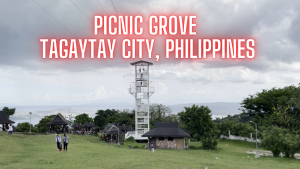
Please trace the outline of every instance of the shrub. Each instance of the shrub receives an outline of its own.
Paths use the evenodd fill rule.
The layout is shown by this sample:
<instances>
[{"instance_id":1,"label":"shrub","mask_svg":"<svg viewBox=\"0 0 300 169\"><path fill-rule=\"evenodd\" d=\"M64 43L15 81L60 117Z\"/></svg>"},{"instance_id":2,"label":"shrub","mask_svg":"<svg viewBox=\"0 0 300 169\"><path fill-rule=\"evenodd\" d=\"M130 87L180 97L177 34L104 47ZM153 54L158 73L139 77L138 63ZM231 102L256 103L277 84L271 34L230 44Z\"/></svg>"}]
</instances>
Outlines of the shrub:
<instances>
[{"instance_id":1,"label":"shrub","mask_svg":"<svg viewBox=\"0 0 300 169\"><path fill-rule=\"evenodd\" d=\"M218 139L214 137L208 137L204 138L200 141L202 141L202 147L207 150L213 150L217 149Z\"/></svg>"},{"instance_id":2,"label":"shrub","mask_svg":"<svg viewBox=\"0 0 300 169\"><path fill-rule=\"evenodd\" d=\"M283 137L282 135L286 132L285 130L278 127L274 127L272 128L266 128L264 132L266 133L264 138L263 139L261 143L261 146L268 150L270 150L273 154L274 157L278 157L283 148L282 142L283 144Z\"/></svg>"},{"instance_id":3,"label":"shrub","mask_svg":"<svg viewBox=\"0 0 300 169\"><path fill-rule=\"evenodd\" d=\"M213 150L217 149L218 140L220 131L215 127L214 128L210 130L210 132L203 136L201 140L202 144L202 148L208 150Z\"/></svg>"},{"instance_id":4,"label":"shrub","mask_svg":"<svg viewBox=\"0 0 300 169\"><path fill-rule=\"evenodd\" d=\"M29 132L30 130L30 124L31 126L31 133L36 133L37 129L31 124L27 123L29 122L26 122L22 123L18 123L17 128L16 126L16 131L19 132Z\"/></svg>"},{"instance_id":5,"label":"shrub","mask_svg":"<svg viewBox=\"0 0 300 169\"><path fill-rule=\"evenodd\" d=\"M134 145L133 148L138 148L138 146L136 145Z\"/></svg>"},{"instance_id":6,"label":"shrub","mask_svg":"<svg viewBox=\"0 0 300 169\"><path fill-rule=\"evenodd\" d=\"M132 136L128 138L127 137L126 142L135 142L134 136L133 138Z\"/></svg>"},{"instance_id":7,"label":"shrub","mask_svg":"<svg viewBox=\"0 0 300 169\"><path fill-rule=\"evenodd\" d=\"M294 157L295 153L299 150L300 150L300 136L296 133L290 131L290 130L277 127L271 127L273 128L269 128L264 131L265 135L260 145L268 150L272 151L274 157L278 157L281 151L284 155L286 157Z\"/></svg>"},{"instance_id":8,"label":"shrub","mask_svg":"<svg viewBox=\"0 0 300 169\"><path fill-rule=\"evenodd\" d=\"M197 149L197 147L192 145L191 145L187 148L192 149Z\"/></svg>"}]
</instances>

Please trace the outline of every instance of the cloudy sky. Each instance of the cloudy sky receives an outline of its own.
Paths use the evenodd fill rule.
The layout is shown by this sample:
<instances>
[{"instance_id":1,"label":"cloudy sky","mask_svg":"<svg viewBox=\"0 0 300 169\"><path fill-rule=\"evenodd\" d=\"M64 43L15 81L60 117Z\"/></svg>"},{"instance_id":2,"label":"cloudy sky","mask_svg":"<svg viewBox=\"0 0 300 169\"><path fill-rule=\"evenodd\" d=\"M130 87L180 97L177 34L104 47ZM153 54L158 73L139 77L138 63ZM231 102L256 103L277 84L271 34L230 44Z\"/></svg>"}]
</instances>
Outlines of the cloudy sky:
<instances>
[{"instance_id":1,"label":"cloudy sky","mask_svg":"<svg viewBox=\"0 0 300 169\"><path fill-rule=\"evenodd\" d=\"M143 59L155 63L151 68L150 77L154 82L156 90L151 98L151 102L166 104L217 102L240 102L245 97L256 92L274 87L281 87L300 83L300 70L300 1L288 0L255 0L251 1L229 0L200 1L196 0L150 0L146 1L134 0L114 0L115 10L111 0L61 0L35 0L38 4L31 0L24 0L10 1L0 0L0 103L10 105L38 105L102 103L128 102L133 103L134 99L128 92L128 87L134 79L134 70L130 63L137 60L126 60L117 54L114 59L46 60L41 59L41 45L39 41L40 37L57 38L83 38L94 37L91 21L94 15L117 15L143 15L145 18L150 15L184 15L193 14L197 15L197 38L206 37L252 37L256 39L257 51L256 58L252 60L177 60L173 59L167 60L161 59L157 62L153 59ZM157 43L154 50L163 55L164 51ZM53 16L57 21L45 12L40 6ZM166 37L157 37L158 41Z\"/></svg>"}]
</instances>

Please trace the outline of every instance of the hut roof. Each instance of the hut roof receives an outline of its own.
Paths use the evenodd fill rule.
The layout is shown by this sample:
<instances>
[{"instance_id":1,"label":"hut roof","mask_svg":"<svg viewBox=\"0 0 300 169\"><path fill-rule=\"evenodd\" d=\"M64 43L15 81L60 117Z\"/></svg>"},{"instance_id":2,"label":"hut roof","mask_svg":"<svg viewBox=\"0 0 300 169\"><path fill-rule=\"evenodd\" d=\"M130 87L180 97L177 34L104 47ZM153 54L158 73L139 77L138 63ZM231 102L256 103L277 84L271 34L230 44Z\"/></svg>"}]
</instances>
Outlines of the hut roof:
<instances>
[{"instance_id":1,"label":"hut roof","mask_svg":"<svg viewBox=\"0 0 300 169\"><path fill-rule=\"evenodd\" d=\"M87 122L86 122L80 127L89 127L89 123Z\"/></svg>"},{"instance_id":2,"label":"hut roof","mask_svg":"<svg viewBox=\"0 0 300 169\"><path fill-rule=\"evenodd\" d=\"M16 122L10 120L7 116L7 112L5 111L0 111L0 124L11 124Z\"/></svg>"},{"instance_id":3,"label":"hut roof","mask_svg":"<svg viewBox=\"0 0 300 169\"><path fill-rule=\"evenodd\" d=\"M118 128L119 126L119 124L117 123L108 123L104 128L104 129L100 131L100 133L109 134L118 134L118 129L114 128L116 127L112 127L115 126ZM122 134L122 132L120 129L120 134Z\"/></svg>"},{"instance_id":4,"label":"hut roof","mask_svg":"<svg viewBox=\"0 0 300 169\"><path fill-rule=\"evenodd\" d=\"M93 131L94 130L100 129L100 127L96 126L92 127Z\"/></svg>"},{"instance_id":5,"label":"hut roof","mask_svg":"<svg viewBox=\"0 0 300 169\"><path fill-rule=\"evenodd\" d=\"M123 134L123 132L122 131L118 131L118 130L114 128L112 129L108 132L105 134Z\"/></svg>"},{"instance_id":6,"label":"hut roof","mask_svg":"<svg viewBox=\"0 0 300 169\"><path fill-rule=\"evenodd\" d=\"M178 127L178 123L176 122L159 122L155 123L155 128L149 131L142 135L142 137L190 137L190 134L182 129Z\"/></svg>"},{"instance_id":7,"label":"hut roof","mask_svg":"<svg viewBox=\"0 0 300 169\"><path fill-rule=\"evenodd\" d=\"M134 130L131 126L127 126L124 124L120 126L120 131L125 132L130 131L134 131Z\"/></svg>"},{"instance_id":8,"label":"hut roof","mask_svg":"<svg viewBox=\"0 0 300 169\"><path fill-rule=\"evenodd\" d=\"M87 124L89 124L89 127L95 127L95 125L91 122Z\"/></svg>"},{"instance_id":9,"label":"hut roof","mask_svg":"<svg viewBox=\"0 0 300 169\"><path fill-rule=\"evenodd\" d=\"M80 128L82 126L76 122L71 126L74 128Z\"/></svg>"},{"instance_id":10,"label":"hut roof","mask_svg":"<svg viewBox=\"0 0 300 169\"><path fill-rule=\"evenodd\" d=\"M50 122L46 124L50 125L65 125L66 124L67 126L68 122L59 112L54 119L53 117L53 120Z\"/></svg>"}]
</instances>

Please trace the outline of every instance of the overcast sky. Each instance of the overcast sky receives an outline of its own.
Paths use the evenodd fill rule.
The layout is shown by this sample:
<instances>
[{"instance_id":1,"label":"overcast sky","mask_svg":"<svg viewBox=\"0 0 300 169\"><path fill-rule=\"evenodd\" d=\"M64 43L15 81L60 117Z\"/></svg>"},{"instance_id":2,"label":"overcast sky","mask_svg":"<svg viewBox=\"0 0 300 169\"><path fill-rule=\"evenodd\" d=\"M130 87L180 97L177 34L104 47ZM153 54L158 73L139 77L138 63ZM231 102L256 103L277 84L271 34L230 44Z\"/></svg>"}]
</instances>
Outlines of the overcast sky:
<instances>
[{"instance_id":1,"label":"overcast sky","mask_svg":"<svg viewBox=\"0 0 300 169\"><path fill-rule=\"evenodd\" d=\"M150 102L167 104L215 102L241 102L243 98L262 90L300 83L300 76L299 72L300 66L300 1L288 0L253 0L249 1L231 0L197 1L181 0L151 0L147 1L135 0L114 0L113 2L119 15L142 15L146 17L152 14L179 15L197 14L197 38L204 37L252 37L256 39L257 51L256 58L252 60L174 60L166 60L162 59L157 62L153 59L143 59L155 63L151 68L150 79L155 83L155 93L150 97ZM120 55L116 55L114 59L103 60L99 59L69 60L41 60L41 46L39 41L40 37L57 38L72 38L77 37L86 38L93 37L92 24L89 19L93 19L93 15L117 14L111 0L72 0L80 10L69 0L34 0L61 23L64 27L59 24L32 0L22 0L14 1L0 0L0 103L15 105L42 105L65 104L78 104L104 102L134 102L134 98L128 92L128 87L134 80L134 69L129 63L139 60L124 60ZM156 44L155 51L163 54L164 50Z\"/></svg>"}]
</instances>

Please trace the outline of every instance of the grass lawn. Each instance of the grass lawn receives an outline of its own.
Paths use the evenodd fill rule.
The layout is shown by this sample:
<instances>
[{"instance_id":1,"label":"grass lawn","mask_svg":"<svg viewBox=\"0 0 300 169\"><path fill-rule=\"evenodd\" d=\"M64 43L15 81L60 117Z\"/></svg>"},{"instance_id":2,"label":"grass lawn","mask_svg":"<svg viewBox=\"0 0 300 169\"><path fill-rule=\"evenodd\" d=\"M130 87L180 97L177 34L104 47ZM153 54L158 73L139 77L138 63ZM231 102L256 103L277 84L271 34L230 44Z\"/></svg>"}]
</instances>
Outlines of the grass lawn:
<instances>
[{"instance_id":1,"label":"grass lawn","mask_svg":"<svg viewBox=\"0 0 300 169\"><path fill-rule=\"evenodd\" d=\"M117 168L132 169L132 168L141 169L156 168L201 169L208 167L208 169L234 169L238 168L245 169L272 169L276 168L293 169L300 169L300 161L295 159L264 157L258 159L254 159L254 155L244 153L248 150L255 150L255 143L250 143L242 141L238 141L220 140L217 151L209 151L200 149L190 150L155 150L154 154L147 150L142 148L136 149L127 149L128 143L120 147L105 143L99 140L99 137L91 136L69 135L70 140L68 153L62 152L58 154L55 141L55 135L25 135L17 134L9 135L0 131L0 169L15 168L19 169L24 168L61 168L106 168L113 169ZM198 147L202 145L198 142L193 142L189 144ZM133 143L143 148L145 144L139 143Z\"/></svg>"}]
</instances>

